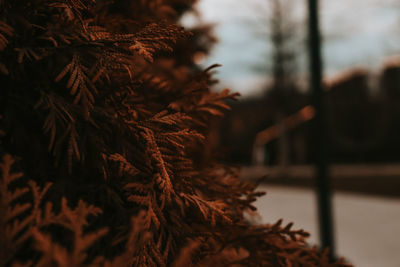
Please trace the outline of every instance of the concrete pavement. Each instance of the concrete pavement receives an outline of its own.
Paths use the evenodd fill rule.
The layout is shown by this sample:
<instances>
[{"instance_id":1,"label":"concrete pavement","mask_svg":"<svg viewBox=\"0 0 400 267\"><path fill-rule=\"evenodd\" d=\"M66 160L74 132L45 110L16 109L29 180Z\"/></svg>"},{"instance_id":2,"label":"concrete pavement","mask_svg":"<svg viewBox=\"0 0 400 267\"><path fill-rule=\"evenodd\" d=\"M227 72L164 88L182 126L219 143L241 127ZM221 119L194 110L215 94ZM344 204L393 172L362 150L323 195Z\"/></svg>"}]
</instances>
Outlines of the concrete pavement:
<instances>
[{"instance_id":1,"label":"concrete pavement","mask_svg":"<svg viewBox=\"0 0 400 267\"><path fill-rule=\"evenodd\" d=\"M400 267L400 198L380 197L346 193L335 193L333 199L335 227L336 250L338 255L343 256L356 266L365 267ZM271 185L262 185L259 189L268 193L255 203L261 216L260 222L272 223L283 217L285 223L294 222L293 230L301 228L311 233L309 244L318 244L318 231L316 207L316 198L314 192L309 189L305 189Z\"/></svg>"}]
</instances>

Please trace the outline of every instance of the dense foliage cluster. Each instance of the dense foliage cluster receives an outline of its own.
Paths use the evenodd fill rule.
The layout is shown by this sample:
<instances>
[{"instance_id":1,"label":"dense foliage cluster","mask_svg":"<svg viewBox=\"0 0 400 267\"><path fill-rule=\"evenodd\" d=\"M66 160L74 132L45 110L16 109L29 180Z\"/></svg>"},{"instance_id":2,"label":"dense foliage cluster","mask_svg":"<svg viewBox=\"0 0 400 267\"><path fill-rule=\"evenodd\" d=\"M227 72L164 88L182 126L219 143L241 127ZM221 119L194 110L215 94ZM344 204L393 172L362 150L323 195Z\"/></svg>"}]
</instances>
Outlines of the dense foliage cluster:
<instances>
[{"instance_id":1,"label":"dense foliage cluster","mask_svg":"<svg viewBox=\"0 0 400 267\"><path fill-rule=\"evenodd\" d=\"M209 69L201 71L194 67L192 60L193 52L206 50L212 38L199 37L203 30L193 31L194 35L175 24L183 12L191 8L194 0L117 0L0 0L0 170L0 266L289 266L345 266L340 263L330 264L327 255L307 246L304 240L307 232L291 230L291 225L276 224L257 226L249 224L244 217L245 211L254 210L252 203L259 194L252 184L239 181L235 171L214 162L207 155L207 137L210 121L229 107L223 101L238 96L226 90L219 94L210 92L209 87L213 82Z\"/></svg>"}]
</instances>

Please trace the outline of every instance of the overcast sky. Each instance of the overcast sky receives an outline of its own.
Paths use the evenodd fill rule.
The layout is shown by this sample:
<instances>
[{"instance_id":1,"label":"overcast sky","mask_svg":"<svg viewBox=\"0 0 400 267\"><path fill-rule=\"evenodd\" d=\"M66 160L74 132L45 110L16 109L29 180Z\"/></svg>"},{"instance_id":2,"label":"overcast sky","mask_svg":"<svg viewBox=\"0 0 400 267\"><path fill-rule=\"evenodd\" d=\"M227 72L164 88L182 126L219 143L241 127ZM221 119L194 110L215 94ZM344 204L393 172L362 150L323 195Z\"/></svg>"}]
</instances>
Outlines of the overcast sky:
<instances>
[{"instance_id":1,"label":"overcast sky","mask_svg":"<svg viewBox=\"0 0 400 267\"><path fill-rule=\"evenodd\" d=\"M363 66L373 69L378 69L386 57L400 52L400 23L400 6L397 0L321 0L320 7L321 28L324 38L324 49L323 58L326 76L331 77L340 72L355 66ZM198 7L200 14L200 20L188 16L183 21L188 25L195 23L216 23L215 32L220 41L211 53L204 64L221 63L223 66L217 75L221 82L221 86L226 86L245 95L253 95L260 91L260 84L266 79L262 73L253 71L255 66L267 66L271 63L268 55L269 47L267 39L260 38L260 34L256 34L264 27L262 21L267 19L269 12L267 0L199 0ZM306 16L306 0L285 0L293 3L293 19L299 23L300 35L305 35L306 31L301 32ZM300 57L299 66L301 74L306 78L306 50ZM268 25L264 24L267 30Z\"/></svg>"}]
</instances>

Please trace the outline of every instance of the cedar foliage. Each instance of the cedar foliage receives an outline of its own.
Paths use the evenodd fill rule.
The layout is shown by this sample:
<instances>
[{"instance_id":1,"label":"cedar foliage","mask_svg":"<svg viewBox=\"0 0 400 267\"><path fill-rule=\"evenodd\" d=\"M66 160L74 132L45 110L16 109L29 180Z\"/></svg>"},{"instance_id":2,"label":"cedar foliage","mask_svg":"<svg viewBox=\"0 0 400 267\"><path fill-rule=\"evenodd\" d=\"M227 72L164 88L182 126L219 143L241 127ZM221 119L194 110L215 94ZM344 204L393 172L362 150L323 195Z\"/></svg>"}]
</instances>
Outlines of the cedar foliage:
<instances>
[{"instance_id":1,"label":"cedar foliage","mask_svg":"<svg viewBox=\"0 0 400 267\"><path fill-rule=\"evenodd\" d=\"M182 58L182 51L174 54L175 47L196 51L193 47L196 37L175 23L184 11L191 8L194 0L143 0L139 1L77 0L0 0L0 151L1 157L0 198L0 266L210 266L344 266L343 262L330 264L327 255L307 246L304 239L308 234L301 230L291 230L292 224L252 225L245 220L244 212L256 209L251 205L261 193L255 191L255 186L238 180L236 171L216 163L206 156L207 133L210 121L229 107L223 101L238 97L226 90L221 93L210 93L209 86L214 82L209 74L213 66L204 71L194 68L189 56Z\"/></svg>"}]
</instances>

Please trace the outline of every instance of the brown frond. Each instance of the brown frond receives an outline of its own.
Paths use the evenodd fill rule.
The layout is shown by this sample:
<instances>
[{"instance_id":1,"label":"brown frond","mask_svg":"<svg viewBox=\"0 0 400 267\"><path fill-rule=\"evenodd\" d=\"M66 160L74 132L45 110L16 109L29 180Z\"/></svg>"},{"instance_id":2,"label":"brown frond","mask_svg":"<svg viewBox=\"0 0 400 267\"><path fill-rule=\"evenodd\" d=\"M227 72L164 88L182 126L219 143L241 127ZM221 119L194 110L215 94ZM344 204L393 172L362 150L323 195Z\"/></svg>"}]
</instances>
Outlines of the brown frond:
<instances>
[{"instance_id":1,"label":"brown frond","mask_svg":"<svg viewBox=\"0 0 400 267\"><path fill-rule=\"evenodd\" d=\"M57 8L61 9L67 18L71 21L75 19L81 19L81 12L84 10L88 9L88 7L96 2L96 0L69 0L65 1L53 1L53 2L49 4L48 3L49 7Z\"/></svg>"},{"instance_id":2,"label":"brown frond","mask_svg":"<svg viewBox=\"0 0 400 267\"><path fill-rule=\"evenodd\" d=\"M11 189L17 181L23 177L22 172L16 172L12 171L13 164L15 163L15 159L8 154L5 154L0 165L1 172L0 183L0 247L4 249L0 249L0 265L3 266L13 258L25 242L32 234L33 227L42 213L38 206L41 204L43 197L46 193L51 185L50 182L42 189L36 185L36 183L32 181L28 181L30 187L17 187L12 191ZM32 192L33 205L25 199L27 193Z\"/></svg>"},{"instance_id":3,"label":"brown frond","mask_svg":"<svg viewBox=\"0 0 400 267\"><path fill-rule=\"evenodd\" d=\"M238 93L230 93L228 88L219 93L212 93L203 95L203 96L199 102L197 108L197 110L201 111L217 116L223 116L224 113L221 111L228 110L231 108L225 103L224 102L225 100L230 99L236 100L237 98L240 94Z\"/></svg>"},{"instance_id":4,"label":"brown frond","mask_svg":"<svg viewBox=\"0 0 400 267\"><path fill-rule=\"evenodd\" d=\"M146 128L141 128L144 130L142 135L147 144L147 149L155 165L155 169L156 173L154 175L155 182L158 184L163 193L160 197L162 201L162 208L166 202L171 202L171 196L176 194L175 193L171 179L167 169L166 164L161 153L158 145L156 142L153 131Z\"/></svg>"},{"instance_id":5,"label":"brown frond","mask_svg":"<svg viewBox=\"0 0 400 267\"><path fill-rule=\"evenodd\" d=\"M196 195L192 195L181 193L180 195L184 201L187 207L192 207L196 208L200 212L203 217L204 221L209 222L212 226L216 226L217 217L226 223L232 223L230 216L226 210L228 209L226 203L216 200L206 200Z\"/></svg>"},{"instance_id":6,"label":"brown frond","mask_svg":"<svg viewBox=\"0 0 400 267\"><path fill-rule=\"evenodd\" d=\"M97 90L89 76L87 74L88 70L82 63L78 54L74 53L72 60L69 64L65 66L55 79L56 82L58 82L62 79L69 73L70 73L66 86L70 90L70 94L74 96L74 104L81 104L85 118L88 118L90 111L93 107L95 100L94 96L98 93Z\"/></svg>"},{"instance_id":7,"label":"brown frond","mask_svg":"<svg viewBox=\"0 0 400 267\"><path fill-rule=\"evenodd\" d=\"M60 213L54 214L52 211L51 205L47 205L45 213L40 222L40 226L49 225L57 225L62 226L70 231L73 236L73 242L72 251L53 241L50 235L42 231L37 228L33 231L33 235L36 249L42 253L42 256L36 266L49 266L52 262L56 262L58 266L83 266L87 258L86 250L92 246L109 231L105 227L88 233L84 230L88 225L87 217L92 216L97 216L102 213L101 209L91 205L88 205L81 200L78 203L77 207L74 209L69 208L66 198L62 198L61 209Z\"/></svg>"},{"instance_id":8,"label":"brown frond","mask_svg":"<svg viewBox=\"0 0 400 267\"><path fill-rule=\"evenodd\" d=\"M125 157L120 154L116 153L108 156L108 160L118 163L119 163L119 176L125 175L126 174L132 177L138 174L140 171L136 168L130 163L129 163ZM132 188L132 183L131 186Z\"/></svg>"},{"instance_id":9,"label":"brown frond","mask_svg":"<svg viewBox=\"0 0 400 267\"><path fill-rule=\"evenodd\" d=\"M13 28L6 23L2 21L0 21L0 51L3 51L7 46L9 42L6 36L10 37L12 36L14 32Z\"/></svg>"},{"instance_id":10,"label":"brown frond","mask_svg":"<svg viewBox=\"0 0 400 267\"><path fill-rule=\"evenodd\" d=\"M55 94L47 94L42 91L40 100L35 104L35 109L41 108L47 112L47 115L43 124L43 130L45 134L49 135L50 139L49 140L48 151L53 151L55 143L57 134L57 128L62 128L58 130L63 132L66 128L69 123L75 122L75 120L71 113L69 109L69 105L61 98Z\"/></svg>"},{"instance_id":11,"label":"brown frond","mask_svg":"<svg viewBox=\"0 0 400 267\"><path fill-rule=\"evenodd\" d=\"M178 38L186 37L188 34L183 28L176 25L170 25L163 23L151 23L142 30L135 35L133 41L135 42L128 48L136 52L147 60L153 63L154 54L158 51L163 50L172 51L172 44L176 43Z\"/></svg>"},{"instance_id":12,"label":"brown frond","mask_svg":"<svg viewBox=\"0 0 400 267\"><path fill-rule=\"evenodd\" d=\"M151 233L147 229L146 225L147 215L145 211L141 211L137 216L131 218L131 229L128 240L127 240L124 253L118 256L111 261L106 261L104 267L124 266L132 266L134 265L140 251L144 246L152 237Z\"/></svg>"}]
</instances>

